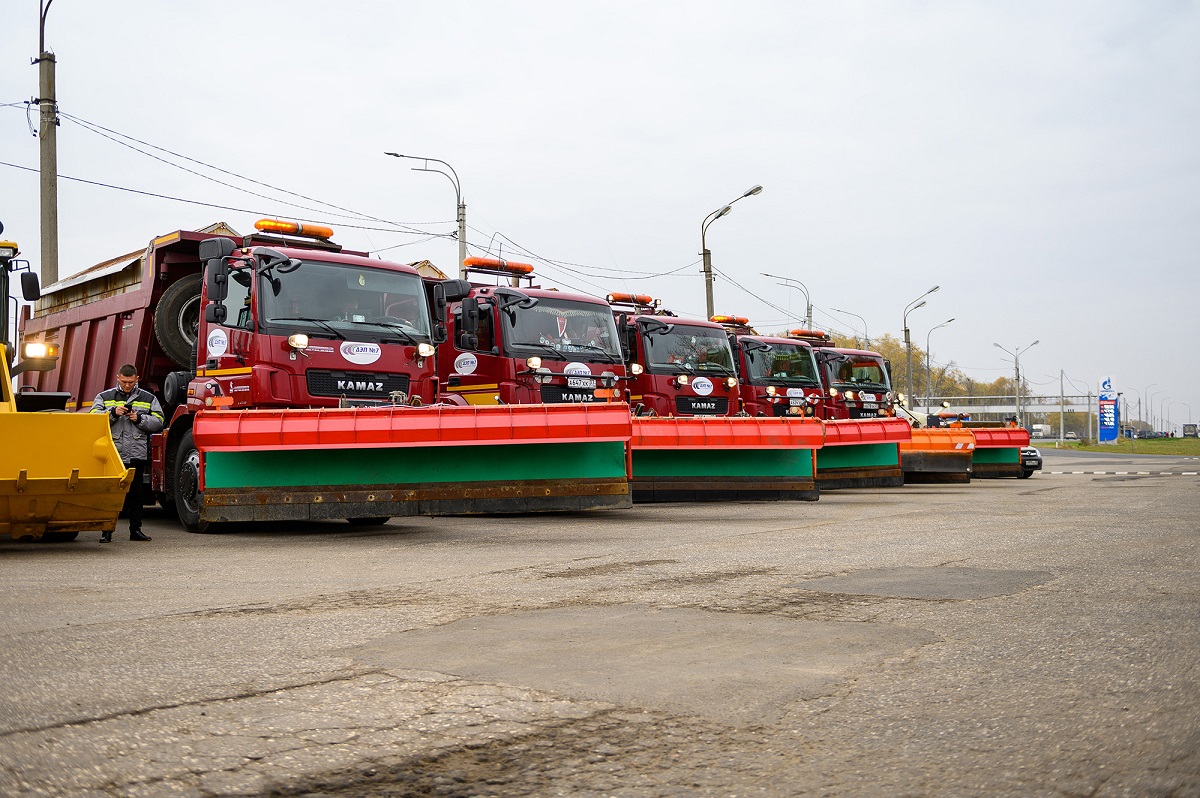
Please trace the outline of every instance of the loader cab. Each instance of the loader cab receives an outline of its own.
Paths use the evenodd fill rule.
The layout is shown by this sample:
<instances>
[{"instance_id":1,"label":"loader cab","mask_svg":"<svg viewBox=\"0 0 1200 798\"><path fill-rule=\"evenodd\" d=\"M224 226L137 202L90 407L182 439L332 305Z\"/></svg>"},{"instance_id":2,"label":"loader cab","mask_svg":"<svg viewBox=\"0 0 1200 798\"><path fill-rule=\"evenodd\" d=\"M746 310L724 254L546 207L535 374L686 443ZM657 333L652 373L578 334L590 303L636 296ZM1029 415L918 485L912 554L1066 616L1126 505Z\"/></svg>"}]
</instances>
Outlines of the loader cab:
<instances>
[{"instance_id":1,"label":"loader cab","mask_svg":"<svg viewBox=\"0 0 1200 798\"><path fill-rule=\"evenodd\" d=\"M471 405L589 403L614 398L617 381L626 375L616 327L607 303L591 297L532 286L532 265L486 258L468 258L466 263L472 282L468 295L451 304L447 314L448 342L439 352L439 375L448 400ZM517 286L484 284L483 280L489 277L519 282Z\"/></svg>"},{"instance_id":2,"label":"loader cab","mask_svg":"<svg viewBox=\"0 0 1200 798\"><path fill-rule=\"evenodd\" d=\"M629 376L625 393L633 414L664 416L732 415L739 413L738 382L731 348L724 328L712 322L680 319L643 296L614 293L607 296L616 316Z\"/></svg>"},{"instance_id":3,"label":"loader cab","mask_svg":"<svg viewBox=\"0 0 1200 798\"><path fill-rule=\"evenodd\" d=\"M328 243L327 229L304 226L305 235L318 236L311 246L295 229L282 241L249 238L239 243L227 237L207 239L200 244L200 259L204 263L203 312L198 331L196 372L191 387L193 406L263 407L344 406L384 404L424 404L436 396L435 347L445 334L434 295L411 266L367 258L365 253L348 253Z\"/></svg>"}]
</instances>

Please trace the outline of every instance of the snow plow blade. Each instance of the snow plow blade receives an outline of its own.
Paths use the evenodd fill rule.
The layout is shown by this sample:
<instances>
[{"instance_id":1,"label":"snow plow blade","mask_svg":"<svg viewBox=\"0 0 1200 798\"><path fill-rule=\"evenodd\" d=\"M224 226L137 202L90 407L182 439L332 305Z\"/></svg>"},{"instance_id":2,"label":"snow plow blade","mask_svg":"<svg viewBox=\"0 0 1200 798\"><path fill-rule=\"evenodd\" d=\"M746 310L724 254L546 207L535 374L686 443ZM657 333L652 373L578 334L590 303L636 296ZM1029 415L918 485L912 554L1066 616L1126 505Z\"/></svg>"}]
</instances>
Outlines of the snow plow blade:
<instances>
[{"instance_id":1,"label":"snow plow blade","mask_svg":"<svg viewBox=\"0 0 1200 798\"><path fill-rule=\"evenodd\" d=\"M572 511L631 507L625 452L631 429L627 404L559 405L446 406L218 411L200 411L192 430L201 461L201 520L211 522Z\"/></svg>"},{"instance_id":2,"label":"snow plow blade","mask_svg":"<svg viewBox=\"0 0 1200 798\"><path fill-rule=\"evenodd\" d=\"M766 417L699 416L695 417L634 417L630 448L634 502L757 499L817 500L819 496L815 481L815 452L824 443L824 427L820 422Z\"/></svg>"},{"instance_id":3,"label":"snow plow blade","mask_svg":"<svg viewBox=\"0 0 1200 798\"><path fill-rule=\"evenodd\" d=\"M972 472L974 478L993 478L1020 477L1022 470L1020 452L1021 448L1030 444L1029 431L1018 427L982 427L970 429L975 438L975 447L973 455Z\"/></svg>"},{"instance_id":4,"label":"snow plow blade","mask_svg":"<svg viewBox=\"0 0 1200 798\"><path fill-rule=\"evenodd\" d=\"M905 483L969 483L972 475L973 456L976 444L974 435L970 429L941 427L935 428L912 429L911 440L900 444L901 465Z\"/></svg>"},{"instance_id":5,"label":"snow plow blade","mask_svg":"<svg viewBox=\"0 0 1200 798\"><path fill-rule=\"evenodd\" d=\"M874 419L853 419L825 421L825 444L817 453L816 481L820 489L879 487L897 487L904 484L898 445L911 439L911 425L899 417Z\"/></svg>"},{"instance_id":6,"label":"snow plow blade","mask_svg":"<svg viewBox=\"0 0 1200 798\"><path fill-rule=\"evenodd\" d=\"M5 451L0 472L0 537L7 536L15 540L36 540L45 537L65 536L82 531L113 531L134 473L124 467L112 441L107 415L0 411L0 435Z\"/></svg>"}]
</instances>

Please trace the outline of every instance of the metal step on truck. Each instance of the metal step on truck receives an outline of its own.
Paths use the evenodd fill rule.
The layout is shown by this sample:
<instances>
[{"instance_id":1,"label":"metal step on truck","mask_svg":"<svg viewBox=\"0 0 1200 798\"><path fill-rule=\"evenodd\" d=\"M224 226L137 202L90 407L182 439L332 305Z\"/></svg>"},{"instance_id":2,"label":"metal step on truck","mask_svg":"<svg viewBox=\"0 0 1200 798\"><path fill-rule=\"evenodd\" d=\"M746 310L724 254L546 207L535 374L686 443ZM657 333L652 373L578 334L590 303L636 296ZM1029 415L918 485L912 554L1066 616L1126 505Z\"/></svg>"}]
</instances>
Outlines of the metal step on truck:
<instances>
[{"instance_id":1,"label":"metal step on truck","mask_svg":"<svg viewBox=\"0 0 1200 798\"><path fill-rule=\"evenodd\" d=\"M22 318L21 339L59 347L61 368L30 377L32 387L69 393L71 407L82 412L124 362L136 366L146 387L162 399L169 423L151 442L151 490L163 507L173 507L188 531L205 531L224 522L344 518L354 524L378 524L401 515L584 510L555 462L580 444L629 439L629 414L600 407L588 414L571 407L455 407L433 403L441 391L434 355L445 338L445 307L470 292L465 280L425 282L413 266L374 259L335 244L327 227L264 218L245 237L221 223L196 231L180 230L154 238L145 248L108 260L47 288L32 314ZM627 490L624 466L606 477Z\"/></svg>"}]
</instances>

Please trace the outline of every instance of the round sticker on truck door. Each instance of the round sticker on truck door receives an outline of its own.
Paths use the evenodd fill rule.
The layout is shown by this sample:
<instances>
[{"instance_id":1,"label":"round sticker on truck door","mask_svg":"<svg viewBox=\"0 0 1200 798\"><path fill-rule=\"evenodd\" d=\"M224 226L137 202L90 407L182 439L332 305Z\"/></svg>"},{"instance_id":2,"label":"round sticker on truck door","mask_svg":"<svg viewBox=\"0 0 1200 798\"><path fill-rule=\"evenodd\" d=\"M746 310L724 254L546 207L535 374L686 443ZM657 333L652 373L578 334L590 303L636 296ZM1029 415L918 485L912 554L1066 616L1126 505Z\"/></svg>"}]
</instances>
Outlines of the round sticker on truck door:
<instances>
[{"instance_id":1,"label":"round sticker on truck door","mask_svg":"<svg viewBox=\"0 0 1200 798\"><path fill-rule=\"evenodd\" d=\"M704 396L710 395L713 391L714 387L712 381L705 377L696 377L691 380L692 388L697 395Z\"/></svg>"},{"instance_id":2,"label":"round sticker on truck door","mask_svg":"<svg viewBox=\"0 0 1200 798\"><path fill-rule=\"evenodd\" d=\"M352 363L363 365L373 363L380 358L382 350L378 344L345 341L340 346L340 352L343 358Z\"/></svg>"},{"instance_id":3,"label":"round sticker on truck door","mask_svg":"<svg viewBox=\"0 0 1200 798\"><path fill-rule=\"evenodd\" d=\"M477 357L471 353L462 353L455 358L454 364L455 372L460 375L468 375L473 374L478 365Z\"/></svg>"},{"instance_id":4,"label":"round sticker on truck door","mask_svg":"<svg viewBox=\"0 0 1200 798\"><path fill-rule=\"evenodd\" d=\"M565 365L563 373L567 375L584 376L591 376L591 369L585 364L580 362L570 362Z\"/></svg>"},{"instance_id":5,"label":"round sticker on truck door","mask_svg":"<svg viewBox=\"0 0 1200 798\"><path fill-rule=\"evenodd\" d=\"M208 357L219 357L228 351L229 340L226 331L221 328L215 328L209 331L207 338L207 353Z\"/></svg>"}]
</instances>

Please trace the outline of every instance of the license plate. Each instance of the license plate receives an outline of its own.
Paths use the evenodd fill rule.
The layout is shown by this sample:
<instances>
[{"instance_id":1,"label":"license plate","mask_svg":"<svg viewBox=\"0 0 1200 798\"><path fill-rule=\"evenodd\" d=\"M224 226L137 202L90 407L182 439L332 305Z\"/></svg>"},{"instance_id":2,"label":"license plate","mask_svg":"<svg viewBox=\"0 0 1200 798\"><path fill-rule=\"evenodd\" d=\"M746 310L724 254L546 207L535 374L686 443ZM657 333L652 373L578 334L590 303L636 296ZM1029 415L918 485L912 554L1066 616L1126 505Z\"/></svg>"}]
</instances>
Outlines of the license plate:
<instances>
[{"instance_id":1,"label":"license plate","mask_svg":"<svg viewBox=\"0 0 1200 798\"><path fill-rule=\"evenodd\" d=\"M1025 460L1023 465L1030 466L1036 466L1038 465L1038 461L1036 460Z\"/></svg>"},{"instance_id":2,"label":"license plate","mask_svg":"<svg viewBox=\"0 0 1200 798\"><path fill-rule=\"evenodd\" d=\"M878 409L880 404L872 402L865 402L861 405L863 409Z\"/></svg>"},{"instance_id":3,"label":"license plate","mask_svg":"<svg viewBox=\"0 0 1200 798\"><path fill-rule=\"evenodd\" d=\"M794 398L789 398L789 406L801 406L807 404L806 399L798 397Z\"/></svg>"},{"instance_id":4,"label":"license plate","mask_svg":"<svg viewBox=\"0 0 1200 798\"><path fill-rule=\"evenodd\" d=\"M567 386L570 388L583 388L594 389L596 386L596 380L593 378L567 376Z\"/></svg>"}]
</instances>

